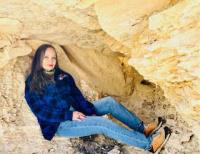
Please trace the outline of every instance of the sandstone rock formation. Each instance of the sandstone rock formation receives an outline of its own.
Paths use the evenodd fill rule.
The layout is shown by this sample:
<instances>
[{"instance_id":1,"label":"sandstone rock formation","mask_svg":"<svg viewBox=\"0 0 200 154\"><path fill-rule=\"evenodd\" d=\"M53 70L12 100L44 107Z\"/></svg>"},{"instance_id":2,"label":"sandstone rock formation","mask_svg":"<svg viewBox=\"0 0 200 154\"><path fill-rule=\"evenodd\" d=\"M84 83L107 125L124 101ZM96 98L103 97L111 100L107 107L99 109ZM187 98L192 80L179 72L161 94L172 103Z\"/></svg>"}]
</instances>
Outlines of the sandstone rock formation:
<instances>
[{"instance_id":1,"label":"sandstone rock formation","mask_svg":"<svg viewBox=\"0 0 200 154\"><path fill-rule=\"evenodd\" d=\"M199 153L200 137L200 48L199 39L200 41L200 1L196 0L87 0L44 0L26 0L22 1L18 0L9 0L5 1L1 0L0 5L0 102L1 109L0 112L0 153L77 153L83 147L87 149L88 145L84 145L84 140L80 139L71 140L69 139L56 137L50 142L43 140L36 119L30 111L24 98L24 81L30 70L31 60L36 48L41 44L47 42L53 44L58 51L59 63L62 68L69 72L75 77L77 85L81 88L85 96L92 101L107 95L111 95L130 109L138 114L146 123L152 121L158 116L165 116L168 120L167 125L173 129L173 134L162 153ZM114 153L147 153L125 145L116 143L105 138L97 137L97 143L95 139L90 141L95 148L101 151L106 143L113 148L107 148L107 152ZM79 143L83 145L80 149Z\"/></svg>"}]
</instances>

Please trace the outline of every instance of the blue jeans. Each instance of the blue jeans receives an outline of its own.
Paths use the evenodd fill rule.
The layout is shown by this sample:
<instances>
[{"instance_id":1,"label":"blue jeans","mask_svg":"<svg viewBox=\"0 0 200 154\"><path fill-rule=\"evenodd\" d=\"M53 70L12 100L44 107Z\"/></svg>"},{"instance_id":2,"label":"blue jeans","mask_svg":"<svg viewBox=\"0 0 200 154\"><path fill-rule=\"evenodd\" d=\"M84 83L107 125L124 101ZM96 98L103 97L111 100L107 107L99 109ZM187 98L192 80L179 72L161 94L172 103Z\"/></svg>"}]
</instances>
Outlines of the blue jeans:
<instances>
[{"instance_id":1,"label":"blue jeans","mask_svg":"<svg viewBox=\"0 0 200 154\"><path fill-rule=\"evenodd\" d=\"M144 125L142 121L134 114L129 111L122 105L116 101L116 100L109 96L110 97L105 97L96 101L93 102L96 112L96 116L87 116L84 120L80 121L76 120L70 121L66 121L61 123L57 130L56 135L60 136L71 137L78 137L87 136L95 134L102 134L109 137L121 142L127 144L144 149L149 150L150 148L152 137L146 137L143 132L144 132ZM115 118L127 125L127 126L132 129L128 129L117 124L113 122L113 121L101 116L109 113Z\"/></svg>"}]
</instances>

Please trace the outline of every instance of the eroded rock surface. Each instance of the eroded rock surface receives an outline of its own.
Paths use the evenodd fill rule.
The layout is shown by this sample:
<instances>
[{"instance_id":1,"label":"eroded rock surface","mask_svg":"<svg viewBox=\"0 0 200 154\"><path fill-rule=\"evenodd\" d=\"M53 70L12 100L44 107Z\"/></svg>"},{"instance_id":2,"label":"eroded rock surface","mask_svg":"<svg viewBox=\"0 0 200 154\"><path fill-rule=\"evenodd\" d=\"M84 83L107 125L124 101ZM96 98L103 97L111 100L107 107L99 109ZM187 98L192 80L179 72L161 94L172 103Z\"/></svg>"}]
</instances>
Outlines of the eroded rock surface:
<instances>
[{"instance_id":1,"label":"eroded rock surface","mask_svg":"<svg viewBox=\"0 0 200 154\"><path fill-rule=\"evenodd\" d=\"M200 37L200 24L199 20L200 6L200 0L154 0L150 2L146 0L119 0L115 1L97 0L54 0L40 0L36 1L30 0L9 0L0 2L0 101L0 153L20 153L24 154L31 153L108 153L112 154L116 153L148 153L101 136L97 136L89 138L72 139L56 137L50 142L43 140L37 121L29 109L24 98L24 81L30 70L31 60L35 50L42 43L52 43L58 51L59 63L61 67L72 74L85 96L91 101L110 95L134 112L146 123L153 121L159 116L164 116L167 120L167 124L173 131L171 138L161 153L165 154L186 153L199 153L200 135L200 49L199 41Z\"/></svg>"}]
</instances>

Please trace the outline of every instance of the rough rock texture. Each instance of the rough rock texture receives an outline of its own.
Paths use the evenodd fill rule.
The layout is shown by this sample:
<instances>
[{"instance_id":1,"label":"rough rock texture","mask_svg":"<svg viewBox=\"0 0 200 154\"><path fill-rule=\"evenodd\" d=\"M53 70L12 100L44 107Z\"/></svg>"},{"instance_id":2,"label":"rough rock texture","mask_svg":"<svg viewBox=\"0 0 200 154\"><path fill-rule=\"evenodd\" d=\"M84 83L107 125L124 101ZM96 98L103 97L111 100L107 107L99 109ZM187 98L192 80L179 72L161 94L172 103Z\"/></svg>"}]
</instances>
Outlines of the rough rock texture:
<instances>
[{"instance_id":1,"label":"rough rock texture","mask_svg":"<svg viewBox=\"0 0 200 154\"><path fill-rule=\"evenodd\" d=\"M199 44L200 34L199 27L200 25L198 21L199 17L200 9L199 10L200 5L199 1L181 1L176 5L157 14L153 15L149 18L149 24L148 28L141 34L139 38L135 43L135 49L132 50L132 57L129 61L129 64L134 66L146 79L150 80L160 86L164 91L165 95L173 105L175 105L176 109L192 128L196 135L200 138L200 94L200 87L199 83L200 79L200 48ZM143 54L134 54L140 52L142 50Z\"/></svg>"},{"instance_id":2,"label":"rough rock texture","mask_svg":"<svg viewBox=\"0 0 200 154\"><path fill-rule=\"evenodd\" d=\"M200 153L199 145L200 141L200 43L200 37L200 0L194 0L108 0L44 0L23 0L1 0L0 5L0 106L0 153L4 154L51 153L107 153L114 154L123 153L127 154L132 153L148 153L109 139L100 135L89 138L72 139L56 137L50 142L43 140L36 119L30 111L24 98L24 81L30 70L31 60L35 50L42 43L52 43L58 51L59 63L62 68L69 72L75 77L77 85L81 88L85 96L91 101L110 95L136 113L146 123L153 121L158 116L166 116L168 126L173 130L172 136L161 153L165 154L184 153Z\"/></svg>"}]
</instances>

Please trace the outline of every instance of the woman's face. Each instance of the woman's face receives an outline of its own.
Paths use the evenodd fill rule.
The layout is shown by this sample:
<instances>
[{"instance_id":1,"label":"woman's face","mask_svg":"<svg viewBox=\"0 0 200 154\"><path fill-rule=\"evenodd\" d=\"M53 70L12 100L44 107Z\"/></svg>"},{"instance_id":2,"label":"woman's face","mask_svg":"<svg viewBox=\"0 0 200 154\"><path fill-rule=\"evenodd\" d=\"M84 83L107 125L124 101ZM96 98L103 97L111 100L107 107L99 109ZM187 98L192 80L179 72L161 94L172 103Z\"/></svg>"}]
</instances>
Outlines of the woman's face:
<instances>
[{"instance_id":1,"label":"woman's face","mask_svg":"<svg viewBox=\"0 0 200 154\"><path fill-rule=\"evenodd\" d=\"M43 69L48 71L53 70L56 64L56 53L54 49L52 48L47 48L44 55L42 62L42 67Z\"/></svg>"}]
</instances>

